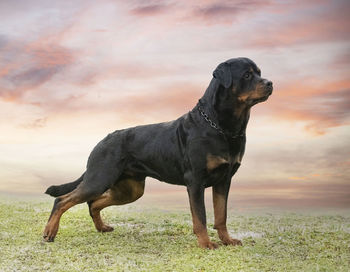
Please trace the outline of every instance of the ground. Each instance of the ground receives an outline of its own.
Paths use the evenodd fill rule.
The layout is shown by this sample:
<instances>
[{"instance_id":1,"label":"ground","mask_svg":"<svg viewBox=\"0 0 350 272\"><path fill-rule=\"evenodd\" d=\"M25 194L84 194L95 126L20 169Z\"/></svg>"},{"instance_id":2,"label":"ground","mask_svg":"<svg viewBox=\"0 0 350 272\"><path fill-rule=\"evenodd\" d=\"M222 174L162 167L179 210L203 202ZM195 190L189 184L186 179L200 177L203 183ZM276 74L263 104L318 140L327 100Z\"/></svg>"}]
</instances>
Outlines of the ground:
<instances>
[{"instance_id":1,"label":"ground","mask_svg":"<svg viewBox=\"0 0 350 272\"><path fill-rule=\"evenodd\" d=\"M43 242L41 236L52 205L52 199L14 201L7 198L0 198L0 271L150 271L350 271L350 213L346 211L339 213L307 213L275 212L245 213L229 212L228 226L232 237L242 239L243 247L225 246L221 244L213 227L212 212L208 212L209 235L221 246L216 250L205 250L198 248L193 234L190 214L187 209L171 209L134 204L108 208L103 211L103 218L116 229L111 233L96 233L86 205L79 205L66 212L62 218L58 235L54 243Z\"/></svg>"}]
</instances>

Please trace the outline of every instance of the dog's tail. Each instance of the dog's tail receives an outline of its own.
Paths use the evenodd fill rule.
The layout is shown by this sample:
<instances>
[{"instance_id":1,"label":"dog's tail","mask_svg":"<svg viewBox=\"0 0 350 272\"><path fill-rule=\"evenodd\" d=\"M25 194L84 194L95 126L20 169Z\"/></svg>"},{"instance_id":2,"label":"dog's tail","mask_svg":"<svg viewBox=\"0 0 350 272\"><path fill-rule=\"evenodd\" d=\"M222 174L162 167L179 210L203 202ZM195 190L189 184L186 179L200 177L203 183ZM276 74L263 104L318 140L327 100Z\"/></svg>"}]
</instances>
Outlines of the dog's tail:
<instances>
[{"instance_id":1,"label":"dog's tail","mask_svg":"<svg viewBox=\"0 0 350 272\"><path fill-rule=\"evenodd\" d=\"M56 197L66 194L72 191L83 181L84 173L80 178L75 181L68 183L60 185L55 186L55 185L49 187L45 192L45 194L47 194L51 196Z\"/></svg>"}]
</instances>

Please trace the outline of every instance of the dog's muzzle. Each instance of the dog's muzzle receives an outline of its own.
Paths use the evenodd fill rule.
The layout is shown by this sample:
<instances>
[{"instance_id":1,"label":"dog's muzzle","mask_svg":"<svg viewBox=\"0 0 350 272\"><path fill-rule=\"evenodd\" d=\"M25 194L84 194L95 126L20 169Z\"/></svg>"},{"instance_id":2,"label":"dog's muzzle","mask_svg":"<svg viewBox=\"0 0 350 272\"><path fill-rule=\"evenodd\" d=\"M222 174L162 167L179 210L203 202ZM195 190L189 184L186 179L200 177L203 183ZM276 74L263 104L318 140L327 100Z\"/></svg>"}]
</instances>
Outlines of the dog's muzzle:
<instances>
[{"instance_id":1,"label":"dog's muzzle","mask_svg":"<svg viewBox=\"0 0 350 272\"><path fill-rule=\"evenodd\" d=\"M267 95L271 95L273 90L273 85L272 81L266 80L265 78L264 83L265 85L265 89L267 93Z\"/></svg>"}]
</instances>

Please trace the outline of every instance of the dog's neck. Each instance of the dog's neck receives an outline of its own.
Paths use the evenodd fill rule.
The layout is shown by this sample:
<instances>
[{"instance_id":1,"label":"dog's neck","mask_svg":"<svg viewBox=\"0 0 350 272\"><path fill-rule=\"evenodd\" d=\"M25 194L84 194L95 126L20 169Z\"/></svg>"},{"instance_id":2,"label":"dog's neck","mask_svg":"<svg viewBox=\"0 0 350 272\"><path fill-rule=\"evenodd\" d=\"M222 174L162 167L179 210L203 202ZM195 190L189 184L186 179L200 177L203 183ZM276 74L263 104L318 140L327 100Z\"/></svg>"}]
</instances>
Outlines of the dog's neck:
<instances>
[{"instance_id":1,"label":"dog's neck","mask_svg":"<svg viewBox=\"0 0 350 272\"><path fill-rule=\"evenodd\" d=\"M219 126L225 131L227 131L235 135L245 134L246 128L249 120L250 114L250 108L246 107L234 102L229 104L229 107L226 106L226 102L217 101L217 103L214 107L216 113Z\"/></svg>"},{"instance_id":2,"label":"dog's neck","mask_svg":"<svg viewBox=\"0 0 350 272\"><path fill-rule=\"evenodd\" d=\"M232 92L227 90L221 89L219 88L223 88L214 77L200 101L204 110L214 122L218 124L223 130L228 132L234 135L244 134L249 120L250 114L250 107L238 101Z\"/></svg>"}]
</instances>

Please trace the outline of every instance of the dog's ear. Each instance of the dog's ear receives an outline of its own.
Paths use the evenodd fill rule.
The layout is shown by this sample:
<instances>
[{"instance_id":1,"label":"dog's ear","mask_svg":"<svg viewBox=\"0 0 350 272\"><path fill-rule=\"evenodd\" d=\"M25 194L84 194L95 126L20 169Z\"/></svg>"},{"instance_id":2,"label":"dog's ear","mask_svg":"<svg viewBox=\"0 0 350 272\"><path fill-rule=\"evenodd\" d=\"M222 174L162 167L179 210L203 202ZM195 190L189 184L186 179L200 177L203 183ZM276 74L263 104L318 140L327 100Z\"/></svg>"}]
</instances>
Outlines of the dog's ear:
<instances>
[{"instance_id":1,"label":"dog's ear","mask_svg":"<svg viewBox=\"0 0 350 272\"><path fill-rule=\"evenodd\" d=\"M219 80L220 84L226 88L226 89L230 87L232 84L232 76L229 63L224 62L220 64L219 64L217 68L215 69L213 73L213 77Z\"/></svg>"}]
</instances>

